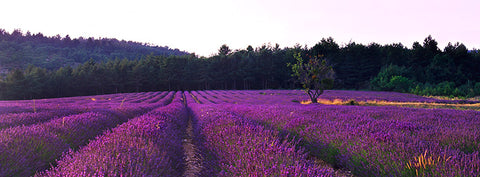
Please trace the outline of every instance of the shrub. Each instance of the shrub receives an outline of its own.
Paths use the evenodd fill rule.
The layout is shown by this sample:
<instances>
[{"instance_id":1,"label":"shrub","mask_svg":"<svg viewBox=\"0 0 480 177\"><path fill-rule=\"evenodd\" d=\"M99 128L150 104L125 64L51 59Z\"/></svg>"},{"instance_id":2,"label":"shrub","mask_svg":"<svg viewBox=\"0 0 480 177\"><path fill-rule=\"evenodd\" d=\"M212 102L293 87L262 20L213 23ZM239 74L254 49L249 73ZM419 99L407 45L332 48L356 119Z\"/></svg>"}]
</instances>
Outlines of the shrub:
<instances>
[{"instance_id":1,"label":"shrub","mask_svg":"<svg viewBox=\"0 0 480 177\"><path fill-rule=\"evenodd\" d=\"M474 89L474 95L480 95L480 82L477 82L475 85L473 91Z\"/></svg>"},{"instance_id":2,"label":"shrub","mask_svg":"<svg viewBox=\"0 0 480 177\"><path fill-rule=\"evenodd\" d=\"M372 89L377 90L391 91L395 89L395 87L394 83L391 83L393 78L393 82L397 82L401 80L405 80L402 78L398 78L398 76L406 78L408 78L411 74L410 70L402 66L392 65L390 65L386 67L383 67L376 77L373 78L370 82ZM408 89L404 90L408 92Z\"/></svg>"},{"instance_id":3,"label":"shrub","mask_svg":"<svg viewBox=\"0 0 480 177\"><path fill-rule=\"evenodd\" d=\"M440 83L435 87L434 91L434 95L452 96L453 96L453 92L455 87L455 83L446 81Z\"/></svg>"},{"instance_id":4,"label":"shrub","mask_svg":"<svg viewBox=\"0 0 480 177\"><path fill-rule=\"evenodd\" d=\"M359 104L356 100L352 99L351 99L344 105L359 105Z\"/></svg>"},{"instance_id":5,"label":"shrub","mask_svg":"<svg viewBox=\"0 0 480 177\"><path fill-rule=\"evenodd\" d=\"M392 76L388 84L390 88L392 88L393 91L400 92L407 92L413 84L414 81L408 78L401 76Z\"/></svg>"}]
</instances>

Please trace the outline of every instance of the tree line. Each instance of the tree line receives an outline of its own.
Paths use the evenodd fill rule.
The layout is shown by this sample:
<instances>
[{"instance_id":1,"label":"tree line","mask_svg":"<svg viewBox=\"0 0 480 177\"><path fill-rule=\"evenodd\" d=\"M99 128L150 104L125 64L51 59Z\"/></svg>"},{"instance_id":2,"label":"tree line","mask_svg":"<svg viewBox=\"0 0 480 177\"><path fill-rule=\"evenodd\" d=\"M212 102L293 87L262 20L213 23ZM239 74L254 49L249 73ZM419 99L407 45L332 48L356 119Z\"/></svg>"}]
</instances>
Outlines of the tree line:
<instances>
[{"instance_id":1,"label":"tree line","mask_svg":"<svg viewBox=\"0 0 480 177\"><path fill-rule=\"evenodd\" d=\"M400 43L384 45L373 43L366 45L351 42L341 46L335 42L333 38L325 38L312 47L297 45L293 47L280 48L279 44L273 45L266 44L256 48L249 47L232 51L226 44L220 47L218 54L210 57L199 57L194 54L182 55L149 55L136 60L120 59L96 61L92 59L74 67L68 66L53 70L31 65L24 69L18 68L10 71L0 82L0 98L5 99L36 99L41 98L131 92L167 90L248 89L286 89L301 88L292 76L292 70L286 64L295 62L294 54L299 54L305 59L321 56L328 61L335 71L334 89L368 89L407 92L426 95L469 96L480 95L480 74L476 74L480 67L480 50L468 50L466 46L460 43L448 44L443 50L439 49L437 42L429 35L422 43L415 42L411 48L407 48Z\"/></svg>"}]
</instances>

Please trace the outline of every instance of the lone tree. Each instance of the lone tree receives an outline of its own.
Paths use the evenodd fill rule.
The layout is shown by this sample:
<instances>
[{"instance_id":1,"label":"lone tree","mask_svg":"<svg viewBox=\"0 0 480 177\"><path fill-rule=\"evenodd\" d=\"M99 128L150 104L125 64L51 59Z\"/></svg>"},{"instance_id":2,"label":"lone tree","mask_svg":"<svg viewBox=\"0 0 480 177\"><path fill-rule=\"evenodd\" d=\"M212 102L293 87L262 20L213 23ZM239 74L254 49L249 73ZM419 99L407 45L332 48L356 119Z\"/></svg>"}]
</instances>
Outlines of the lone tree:
<instances>
[{"instance_id":1,"label":"lone tree","mask_svg":"<svg viewBox=\"0 0 480 177\"><path fill-rule=\"evenodd\" d=\"M294 64L288 63L287 66L291 67L293 72L292 76L296 77L297 79L302 85L306 93L310 98L312 103L317 103L318 97L322 94L325 89L330 89L333 87L334 77L334 72L332 66L328 65L327 61L324 59L320 59L324 56L317 56L310 58L308 62L305 64L299 52L293 56L296 60L298 62Z\"/></svg>"}]
</instances>

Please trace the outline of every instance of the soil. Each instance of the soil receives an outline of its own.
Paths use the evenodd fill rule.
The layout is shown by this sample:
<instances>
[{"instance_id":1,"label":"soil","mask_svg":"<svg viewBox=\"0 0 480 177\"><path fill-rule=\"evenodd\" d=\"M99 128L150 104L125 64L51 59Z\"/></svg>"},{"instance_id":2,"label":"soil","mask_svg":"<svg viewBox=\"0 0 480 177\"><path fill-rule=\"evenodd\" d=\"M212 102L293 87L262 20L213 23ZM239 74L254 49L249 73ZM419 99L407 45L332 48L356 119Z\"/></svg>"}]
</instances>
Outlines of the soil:
<instances>
[{"instance_id":1,"label":"soil","mask_svg":"<svg viewBox=\"0 0 480 177\"><path fill-rule=\"evenodd\" d=\"M186 131L185 137L182 141L183 146L184 150L185 166L185 170L183 175L184 177L188 177L199 176L202 169L201 161L199 157L198 149L196 147L194 143L194 139L195 137L193 129L192 117L190 116L189 115L188 125Z\"/></svg>"},{"instance_id":2,"label":"soil","mask_svg":"<svg viewBox=\"0 0 480 177\"><path fill-rule=\"evenodd\" d=\"M334 169L334 176L339 177L355 177L351 172L346 169L336 169L331 166L331 165L320 159L319 159L312 157L311 157L313 161L317 164L321 165L322 166L329 167L333 169Z\"/></svg>"}]
</instances>

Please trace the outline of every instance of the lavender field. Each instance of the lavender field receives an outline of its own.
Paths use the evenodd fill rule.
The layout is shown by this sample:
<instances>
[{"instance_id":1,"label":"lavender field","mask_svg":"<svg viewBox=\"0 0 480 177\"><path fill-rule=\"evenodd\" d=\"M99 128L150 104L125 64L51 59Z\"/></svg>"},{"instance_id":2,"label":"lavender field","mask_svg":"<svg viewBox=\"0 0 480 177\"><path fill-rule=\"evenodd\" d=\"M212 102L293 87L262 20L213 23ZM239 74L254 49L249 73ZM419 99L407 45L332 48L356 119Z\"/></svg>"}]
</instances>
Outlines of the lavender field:
<instances>
[{"instance_id":1,"label":"lavender field","mask_svg":"<svg viewBox=\"0 0 480 177\"><path fill-rule=\"evenodd\" d=\"M309 98L298 90L260 90L238 91L210 90L208 91L146 92L34 100L0 101L0 176L406 176L480 176L480 112L475 110L439 109L389 106L366 104L349 105L345 104L301 104ZM342 91L327 90L320 98L327 102L362 102L442 104L456 105L460 104L477 105L476 101L442 100L392 92Z\"/></svg>"}]
</instances>

